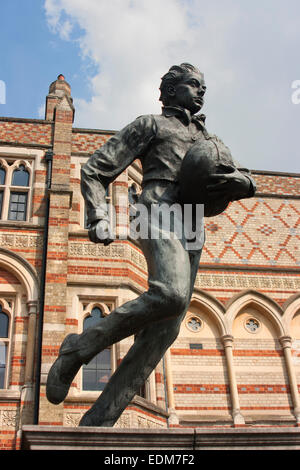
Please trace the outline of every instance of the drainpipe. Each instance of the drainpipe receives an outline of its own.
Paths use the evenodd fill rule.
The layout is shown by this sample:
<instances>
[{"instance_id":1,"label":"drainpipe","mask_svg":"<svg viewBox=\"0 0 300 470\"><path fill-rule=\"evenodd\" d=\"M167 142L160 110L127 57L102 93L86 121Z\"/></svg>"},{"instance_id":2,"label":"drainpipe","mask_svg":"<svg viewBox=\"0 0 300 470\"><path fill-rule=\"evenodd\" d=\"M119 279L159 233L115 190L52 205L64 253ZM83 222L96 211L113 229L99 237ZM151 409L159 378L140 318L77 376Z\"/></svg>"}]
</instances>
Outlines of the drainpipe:
<instances>
[{"instance_id":1,"label":"drainpipe","mask_svg":"<svg viewBox=\"0 0 300 470\"><path fill-rule=\"evenodd\" d=\"M165 357L164 355L162 359L163 371L164 388L165 398L165 404L166 412L168 413L169 404L168 403L167 387L166 378L165 361ZM167 418L167 428L169 428L169 418Z\"/></svg>"},{"instance_id":2,"label":"drainpipe","mask_svg":"<svg viewBox=\"0 0 300 470\"><path fill-rule=\"evenodd\" d=\"M40 387L41 364L42 356L42 344L43 328L44 308L45 288L47 253L48 232L50 200L49 193L51 186L53 151L48 149L45 155L45 159L47 163L47 168L46 191L47 189L46 197L45 220L44 229L43 250L40 289L39 316L37 344L37 356L36 375L35 386L34 409L34 424L38 424L39 420Z\"/></svg>"}]
</instances>

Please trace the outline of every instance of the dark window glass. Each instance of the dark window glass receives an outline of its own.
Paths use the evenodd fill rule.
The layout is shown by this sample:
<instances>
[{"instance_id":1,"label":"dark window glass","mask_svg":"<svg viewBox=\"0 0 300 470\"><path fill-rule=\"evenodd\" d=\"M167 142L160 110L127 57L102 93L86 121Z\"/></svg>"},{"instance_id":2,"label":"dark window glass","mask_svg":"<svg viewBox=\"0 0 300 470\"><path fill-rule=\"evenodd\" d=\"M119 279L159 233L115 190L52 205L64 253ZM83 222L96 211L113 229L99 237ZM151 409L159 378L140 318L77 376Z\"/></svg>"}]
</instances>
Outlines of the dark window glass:
<instances>
[{"instance_id":1,"label":"dark window glass","mask_svg":"<svg viewBox=\"0 0 300 470\"><path fill-rule=\"evenodd\" d=\"M24 165L20 165L15 171L14 169L12 180L12 185L15 186L28 186L29 184L29 172L26 170Z\"/></svg>"},{"instance_id":2,"label":"dark window glass","mask_svg":"<svg viewBox=\"0 0 300 470\"><path fill-rule=\"evenodd\" d=\"M95 307L89 316L85 318L84 323L84 329L88 328L91 326L93 326L98 323L103 318L103 314L100 308L96 307Z\"/></svg>"},{"instance_id":3,"label":"dark window glass","mask_svg":"<svg viewBox=\"0 0 300 470\"><path fill-rule=\"evenodd\" d=\"M6 364L7 350L7 345L5 342L1 342L0 340L0 389L4 389L5 377Z\"/></svg>"},{"instance_id":4,"label":"dark window glass","mask_svg":"<svg viewBox=\"0 0 300 470\"><path fill-rule=\"evenodd\" d=\"M2 308L0 305L0 337L2 338L6 338L8 337L8 333L9 319L8 315L3 312L2 313Z\"/></svg>"},{"instance_id":5,"label":"dark window glass","mask_svg":"<svg viewBox=\"0 0 300 470\"><path fill-rule=\"evenodd\" d=\"M111 375L111 349L109 348L101 352L96 356L87 364L83 366L83 390L96 391L101 391L103 390ZM100 322L103 317L103 314L100 308L96 307L92 310L91 314L84 320L84 329L94 326Z\"/></svg>"},{"instance_id":6,"label":"dark window glass","mask_svg":"<svg viewBox=\"0 0 300 470\"><path fill-rule=\"evenodd\" d=\"M2 213L3 197L3 191L0 191L0 218L2 218Z\"/></svg>"},{"instance_id":7,"label":"dark window glass","mask_svg":"<svg viewBox=\"0 0 300 470\"><path fill-rule=\"evenodd\" d=\"M0 168L0 185L4 185L5 184L5 180L6 172L4 168Z\"/></svg>"},{"instance_id":8,"label":"dark window glass","mask_svg":"<svg viewBox=\"0 0 300 470\"><path fill-rule=\"evenodd\" d=\"M8 219L11 220L17 220L19 221L26 220L27 198L27 193L12 192L10 197L9 210Z\"/></svg>"}]
</instances>

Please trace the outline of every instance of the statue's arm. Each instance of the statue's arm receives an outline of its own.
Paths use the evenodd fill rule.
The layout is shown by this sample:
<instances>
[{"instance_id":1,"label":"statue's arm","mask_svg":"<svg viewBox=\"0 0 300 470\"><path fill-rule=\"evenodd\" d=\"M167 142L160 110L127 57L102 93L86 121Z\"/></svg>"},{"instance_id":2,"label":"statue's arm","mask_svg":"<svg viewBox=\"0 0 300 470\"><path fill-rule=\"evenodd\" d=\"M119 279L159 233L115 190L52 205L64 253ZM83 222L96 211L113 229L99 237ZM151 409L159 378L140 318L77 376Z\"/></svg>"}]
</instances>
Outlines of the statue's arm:
<instances>
[{"instance_id":1,"label":"statue's arm","mask_svg":"<svg viewBox=\"0 0 300 470\"><path fill-rule=\"evenodd\" d=\"M248 169L244 168L237 168L238 171L245 177L247 181L249 186L248 193L243 197L248 198L249 198L253 197L255 193L257 188L256 185L255 180L252 178L251 173Z\"/></svg>"},{"instance_id":2,"label":"statue's arm","mask_svg":"<svg viewBox=\"0 0 300 470\"><path fill-rule=\"evenodd\" d=\"M151 141L155 137L156 129L154 117L150 115L140 117L113 136L89 158L86 164L82 167L81 174L81 190L86 203L87 210L88 224L108 218L106 207L105 195L108 185L112 182L137 158L141 157L143 153Z\"/></svg>"}]
</instances>

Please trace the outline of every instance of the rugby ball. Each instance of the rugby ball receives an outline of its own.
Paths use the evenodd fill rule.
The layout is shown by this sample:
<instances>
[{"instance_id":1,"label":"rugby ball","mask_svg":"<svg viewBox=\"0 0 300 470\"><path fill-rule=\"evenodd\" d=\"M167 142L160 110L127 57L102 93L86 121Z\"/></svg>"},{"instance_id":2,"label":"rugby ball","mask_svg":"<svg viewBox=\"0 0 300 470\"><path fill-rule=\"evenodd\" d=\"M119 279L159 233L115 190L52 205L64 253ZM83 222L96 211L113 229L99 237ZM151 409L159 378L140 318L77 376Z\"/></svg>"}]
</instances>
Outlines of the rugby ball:
<instances>
[{"instance_id":1,"label":"rugby ball","mask_svg":"<svg viewBox=\"0 0 300 470\"><path fill-rule=\"evenodd\" d=\"M206 186L211 183L208 177L212 174L221 174L233 172L235 166L229 149L216 137L211 137L210 139L202 140L195 143L187 152L182 162L179 180L180 188L181 202L185 204L204 204L204 217L210 217L215 216L223 212L227 207L232 198L230 194L224 199L213 198L207 191Z\"/></svg>"}]
</instances>

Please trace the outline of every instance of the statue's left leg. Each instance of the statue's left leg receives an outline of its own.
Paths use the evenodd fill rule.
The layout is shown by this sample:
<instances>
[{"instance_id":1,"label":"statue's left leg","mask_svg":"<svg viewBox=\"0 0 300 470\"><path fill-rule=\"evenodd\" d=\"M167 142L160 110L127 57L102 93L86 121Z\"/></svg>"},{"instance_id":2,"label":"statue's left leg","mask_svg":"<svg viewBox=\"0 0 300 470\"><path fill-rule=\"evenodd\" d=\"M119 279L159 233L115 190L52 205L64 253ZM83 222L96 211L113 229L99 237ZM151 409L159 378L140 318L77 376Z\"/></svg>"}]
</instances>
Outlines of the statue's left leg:
<instances>
[{"instance_id":1,"label":"statue's left leg","mask_svg":"<svg viewBox=\"0 0 300 470\"><path fill-rule=\"evenodd\" d=\"M94 404L85 414L80 422L80 426L113 426L132 399L159 362L166 351L176 339L179 333L181 323L185 315L188 305L179 317L157 322L141 331L137 337L135 342L128 352L115 372L110 379L104 390ZM191 272L190 287L190 297L191 297L198 268L201 252L190 253Z\"/></svg>"}]
</instances>

